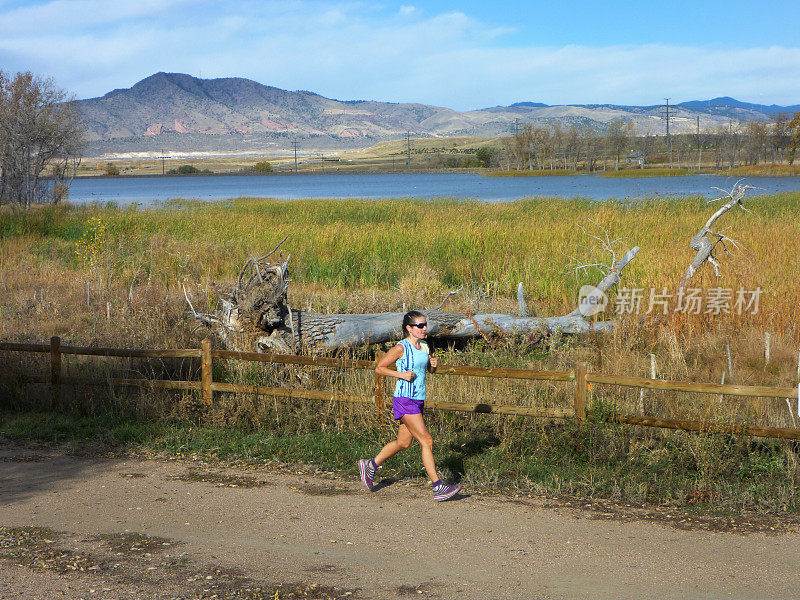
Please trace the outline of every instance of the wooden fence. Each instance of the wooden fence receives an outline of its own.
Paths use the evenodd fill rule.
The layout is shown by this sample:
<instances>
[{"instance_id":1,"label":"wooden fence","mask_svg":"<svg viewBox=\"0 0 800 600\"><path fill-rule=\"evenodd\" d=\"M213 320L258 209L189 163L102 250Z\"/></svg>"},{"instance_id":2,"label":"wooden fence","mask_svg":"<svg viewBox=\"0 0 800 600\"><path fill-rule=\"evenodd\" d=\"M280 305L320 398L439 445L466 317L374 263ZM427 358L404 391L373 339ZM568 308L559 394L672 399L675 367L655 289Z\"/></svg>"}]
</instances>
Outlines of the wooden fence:
<instances>
[{"instance_id":1,"label":"wooden fence","mask_svg":"<svg viewBox=\"0 0 800 600\"><path fill-rule=\"evenodd\" d=\"M199 391L205 405L212 405L214 392L234 392L281 397L366 404L374 404L379 416L383 418L386 408L385 377L375 374L373 396L349 395L326 391L223 383L213 381L213 362L214 358L264 363L302 365L374 371L377 361L212 350L210 339L203 339L200 349L142 350L62 346L60 337L52 337L50 345L0 343L0 351L13 352L49 353L51 357L50 377L27 377L25 382L50 384L53 406L60 405L62 385L117 386L149 386L155 388ZM586 372L586 365L578 364L573 371L537 371L533 370L440 365L436 373L461 376L574 383L572 409L541 409L513 405L451 402L434 399L426 400L426 408L447 411L499 414L547 418L571 418L580 422L592 416L586 408L586 401L589 384L596 384L695 393L770 398L797 401L797 409L800 414L800 383L794 388L693 383ZM62 376L61 356L66 355L143 358L199 358L201 365L200 381L158 380L139 378L106 378L102 380ZM640 415L609 415L609 419L620 424L788 439L800 439L800 428L764 427L713 422L658 418Z\"/></svg>"}]
</instances>

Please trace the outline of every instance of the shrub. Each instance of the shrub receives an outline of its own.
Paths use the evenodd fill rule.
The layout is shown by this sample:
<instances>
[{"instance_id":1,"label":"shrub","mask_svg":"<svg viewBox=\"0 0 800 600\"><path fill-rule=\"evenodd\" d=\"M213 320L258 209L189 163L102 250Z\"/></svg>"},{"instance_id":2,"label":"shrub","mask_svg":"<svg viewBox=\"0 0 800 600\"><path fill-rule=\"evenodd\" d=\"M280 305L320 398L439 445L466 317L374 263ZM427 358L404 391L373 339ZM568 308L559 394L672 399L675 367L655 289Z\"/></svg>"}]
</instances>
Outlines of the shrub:
<instances>
[{"instance_id":1,"label":"shrub","mask_svg":"<svg viewBox=\"0 0 800 600\"><path fill-rule=\"evenodd\" d=\"M481 147L476 150L476 155L475 157L479 163L478 166L483 167L489 167L491 163L494 153L492 149L488 147Z\"/></svg>"},{"instance_id":2,"label":"shrub","mask_svg":"<svg viewBox=\"0 0 800 600\"><path fill-rule=\"evenodd\" d=\"M253 166L253 171L257 173L270 173L273 171L272 167L270 163L266 161L260 161Z\"/></svg>"},{"instance_id":3,"label":"shrub","mask_svg":"<svg viewBox=\"0 0 800 600\"><path fill-rule=\"evenodd\" d=\"M172 169L166 172L169 175L180 175L203 174L211 174L211 171L207 169L201 170L191 165L181 165L176 169Z\"/></svg>"}]
</instances>

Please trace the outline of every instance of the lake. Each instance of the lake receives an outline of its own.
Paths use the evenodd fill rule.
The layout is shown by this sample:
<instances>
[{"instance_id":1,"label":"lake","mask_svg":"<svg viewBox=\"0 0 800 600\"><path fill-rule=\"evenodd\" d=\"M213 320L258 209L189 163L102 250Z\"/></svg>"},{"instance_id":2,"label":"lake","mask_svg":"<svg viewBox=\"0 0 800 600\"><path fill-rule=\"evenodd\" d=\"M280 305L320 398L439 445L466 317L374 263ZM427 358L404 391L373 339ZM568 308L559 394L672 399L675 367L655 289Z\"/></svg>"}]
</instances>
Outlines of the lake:
<instances>
[{"instance_id":1,"label":"lake","mask_svg":"<svg viewBox=\"0 0 800 600\"><path fill-rule=\"evenodd\" d=\"M178 198L210 201L241 197L263 197L281 199L321 198L328 199L363 198L370 199L414 197L475 199L488 202L511 201L527 197L582 197L599 200L612 199L640 199L659 196L702 196L711 198L722 194L714 187L730 190L739 178L710 175L642 178L609 178L592 175L537 177L484 177L479 175L458 173L448 174L335 174L243 176L203 176L86 178L74 180L70 189L71 203L112 202L122 205L134 204L151 205ZM800 177L760 177L747 179L748 183L758 188L753 194L767 194L800 190Z\"/></svg>"}]
</instances>

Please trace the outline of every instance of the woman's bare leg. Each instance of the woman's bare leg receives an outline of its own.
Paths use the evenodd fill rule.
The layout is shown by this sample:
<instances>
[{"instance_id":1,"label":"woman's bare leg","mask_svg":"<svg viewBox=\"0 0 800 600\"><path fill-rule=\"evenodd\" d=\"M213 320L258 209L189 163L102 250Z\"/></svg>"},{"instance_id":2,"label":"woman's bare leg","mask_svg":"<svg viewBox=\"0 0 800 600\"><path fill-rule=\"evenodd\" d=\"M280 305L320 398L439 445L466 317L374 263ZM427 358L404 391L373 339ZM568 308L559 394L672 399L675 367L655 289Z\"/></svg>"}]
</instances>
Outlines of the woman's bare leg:
<instances>
[{"instance_id":1,"label":"woman's bare leg","mask_svg":"<svg viewBox=\"0 0 800 600\"><path fill-rule=\"evenodd\" d=\"M432 451L433 440L425 424L422 414L414 414L412 415L404 415L401 420L410 435L420 443L423 463L430 480L435 483L439 480Z\"/></svg>"},{"instance_id":2,"label":"woman's bare leg","mask_svg":"<svg viewBox=\"0 0 800 600\"><path fill-rule=\"evenodd\" d=\"M376 465L380 465L386 460L401 451L409 447L412 440L413 439L408 427L401 422L398 432L397 439L390 442L384 446L384 447L374 459Z\"/></svg>"}]
</instances>

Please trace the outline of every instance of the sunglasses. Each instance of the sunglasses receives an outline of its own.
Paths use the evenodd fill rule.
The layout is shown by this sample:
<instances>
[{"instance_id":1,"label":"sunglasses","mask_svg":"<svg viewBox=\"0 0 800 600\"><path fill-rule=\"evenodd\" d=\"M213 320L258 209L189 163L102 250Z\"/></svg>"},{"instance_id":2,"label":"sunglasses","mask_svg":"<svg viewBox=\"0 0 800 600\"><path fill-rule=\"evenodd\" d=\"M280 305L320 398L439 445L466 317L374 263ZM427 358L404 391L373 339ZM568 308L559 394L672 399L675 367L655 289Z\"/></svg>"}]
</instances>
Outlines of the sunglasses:
<instances>
[{"instance_id":1,"label":"sunglasses","mask_svg":"<svg viewBox=\"0 0 800 600\"><path fill-rule=\"evenodd\" d=\"M420 329L424 328L428 326L428 323L426 322L422 322L424 323L413 323L409 325L412 327L416 327Z\"/></svg>"}]
</instances>

